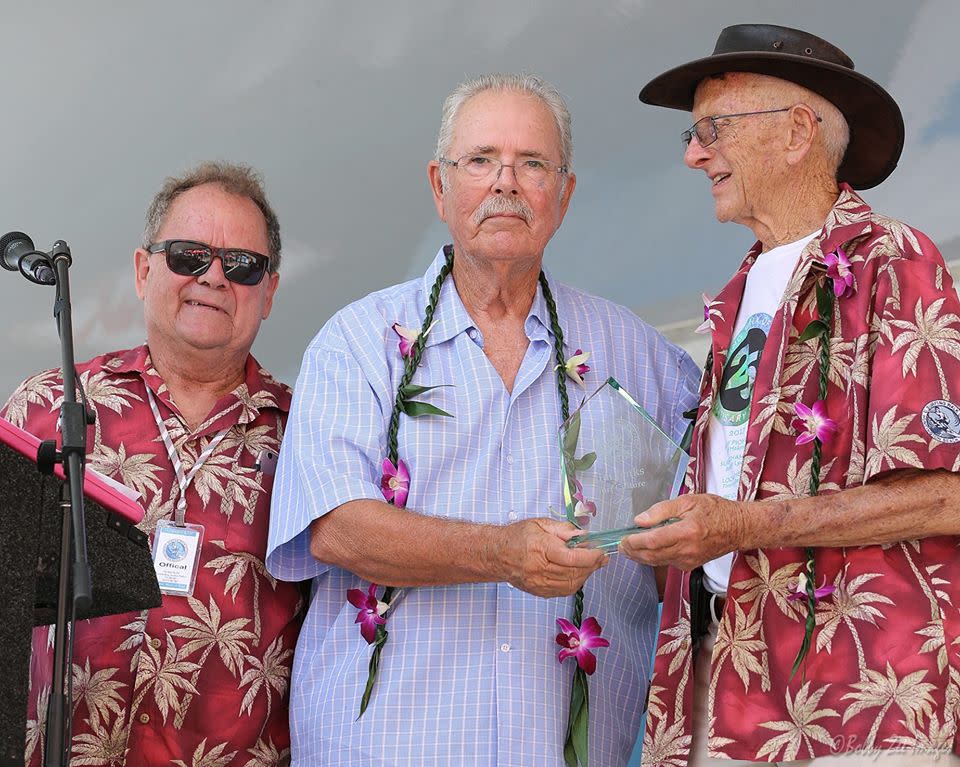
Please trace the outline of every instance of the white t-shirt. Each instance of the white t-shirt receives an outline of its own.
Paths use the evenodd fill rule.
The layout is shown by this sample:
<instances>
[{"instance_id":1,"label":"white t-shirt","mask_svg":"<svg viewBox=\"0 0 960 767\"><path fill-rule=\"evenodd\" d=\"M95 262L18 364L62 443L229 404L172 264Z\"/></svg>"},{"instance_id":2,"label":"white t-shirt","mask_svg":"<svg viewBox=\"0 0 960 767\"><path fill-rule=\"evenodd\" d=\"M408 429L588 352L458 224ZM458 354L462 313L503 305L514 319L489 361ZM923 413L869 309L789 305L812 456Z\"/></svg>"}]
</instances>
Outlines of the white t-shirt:
<instances>
[{"instance_id":1,"label":"white t-shirt","mask_svg":"<svg viewBox=\"0 0 960 767\"><path fill-rule=\"evenodd\" d=\"M706 472L706 492L732 500L737 499L755 379L772 318L780 304L788 281L804 248L816 236L815 232L797 241L779 246L760 255L748 274L717 396L711 411L705 437ZM713 593L726 594L733 557L730 553L703 564L707 588Z\"/></svg>"}]
</instances>

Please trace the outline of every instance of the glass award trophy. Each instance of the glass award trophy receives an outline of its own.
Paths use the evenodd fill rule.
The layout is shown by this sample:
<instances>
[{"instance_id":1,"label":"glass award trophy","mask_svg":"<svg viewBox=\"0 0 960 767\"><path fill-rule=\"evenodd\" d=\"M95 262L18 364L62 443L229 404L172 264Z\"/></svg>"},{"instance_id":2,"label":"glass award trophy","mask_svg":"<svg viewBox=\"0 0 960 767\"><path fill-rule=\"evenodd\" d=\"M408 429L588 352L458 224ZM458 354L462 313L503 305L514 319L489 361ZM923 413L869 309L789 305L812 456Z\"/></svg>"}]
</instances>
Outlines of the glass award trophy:
<instances>
[{"instance_id":1,"label":"glass award trophy","mask_svg":"<svg viewBox=\"0 0 960 767\"><path fill-rule=\"evenodd\" d=\"M614 550L625 535L649 529L635 527L634 517L656 503L676 496L680 490L688 461L688 454L664 432L642 406L613 378L609 379L586 399L560 428L561 467L566 519L585 531L569 541L568 545Z\"/></svg>"}]
</instances>

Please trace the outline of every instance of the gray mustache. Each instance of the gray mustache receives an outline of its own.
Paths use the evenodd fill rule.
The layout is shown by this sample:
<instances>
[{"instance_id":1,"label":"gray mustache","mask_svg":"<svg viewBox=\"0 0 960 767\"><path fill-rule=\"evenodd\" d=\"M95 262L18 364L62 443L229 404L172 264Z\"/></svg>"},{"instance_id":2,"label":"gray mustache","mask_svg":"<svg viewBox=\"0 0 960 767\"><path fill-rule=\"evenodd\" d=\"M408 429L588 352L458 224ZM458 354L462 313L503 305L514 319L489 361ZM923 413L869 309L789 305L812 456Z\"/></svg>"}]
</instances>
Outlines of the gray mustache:
<instances>
[{"instance_id":1,"label":"gray mustache","mask_svg":"<svg viewBox=\"0 0 960 767\"><path fill-rule=\"evenodd\" d=\"M487 218L494 215L513 214L522 217L525 222L529 223L533 218L533 212L527 204L520 199L498 195L488 197L475 212L474 217L475 223L479 225Z\"/></svg>"}]
</instances>

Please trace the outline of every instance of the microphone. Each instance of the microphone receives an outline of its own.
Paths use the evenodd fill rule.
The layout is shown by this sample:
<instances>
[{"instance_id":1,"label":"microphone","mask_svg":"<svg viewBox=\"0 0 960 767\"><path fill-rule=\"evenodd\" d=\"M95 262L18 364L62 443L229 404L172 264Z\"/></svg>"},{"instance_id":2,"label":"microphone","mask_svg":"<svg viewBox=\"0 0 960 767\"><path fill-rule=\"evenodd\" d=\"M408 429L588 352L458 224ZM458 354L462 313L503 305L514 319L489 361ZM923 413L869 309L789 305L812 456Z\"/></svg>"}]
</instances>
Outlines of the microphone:
<instances>
[{"instance_id":1,"label":"microphone","mask_svg":"<svg viewBox=\"0 0 960 767\"><path fill-rule=\"evenodd\" d=\"M28 279L38 284L52 285L56 284L56 278L51 263L49 255L36 250L33 242L29 236L21 232L14 231L6 234L0 239L0 266L11 271L19 271Z\"/></svg>"}]
</instances>

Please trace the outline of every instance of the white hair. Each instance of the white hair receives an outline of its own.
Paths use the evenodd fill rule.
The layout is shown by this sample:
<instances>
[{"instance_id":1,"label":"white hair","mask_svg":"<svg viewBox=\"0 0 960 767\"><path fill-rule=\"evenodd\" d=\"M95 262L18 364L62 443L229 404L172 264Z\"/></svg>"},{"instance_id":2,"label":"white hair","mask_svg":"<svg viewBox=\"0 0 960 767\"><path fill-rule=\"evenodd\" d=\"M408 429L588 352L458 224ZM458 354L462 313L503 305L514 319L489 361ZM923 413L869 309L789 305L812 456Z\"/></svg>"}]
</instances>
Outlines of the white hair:
<instances>
[{"instance_id":1,"label":"white hair","mask_svg":"<svg viewBox=\"0 0 960 767\"><path fill-rule=\"evenodd\" d=\"M823 148L826 160L830 163L831 170L836 172L842 163L849 141L849 126L840 109L821 95L799 84L777 78L769 78L775 81L771 88L784 103L791 102L805 104L817 114L821 121L821 132L823 139Z\"/></svg>"},{"instance_id":2,"label":"white hair","mask_svg":"<svg viewBox=\"0 0 960 767\"><path fill-rule=\"evenodd\" d=\"M568 169L572 169L573 151L571 116L563 98L556 88L538 76L531 74L486 74L468 79L459 84L443 103L441 122L436 144L435 161L445 158L453 139L454 126L460 109L468 100L485 91L513 91L529 94L541 100L550 110L554 118L560 140L561 164ZM446 164L440 163L441 182L446 186Z\"/></svg>"},{"instance_id":3,"label":"white hair","mask_svg":"<svg viewBox=\"0 0 960 767\"><path fill-rule=\"evenodd\" d=\"M810 92L805 101L820 117L826 155L834 170L837 171L842 163L848 146L850 137L849 126L841 111L831 102L815 93Z\"/></svg>"}]
</instances>

